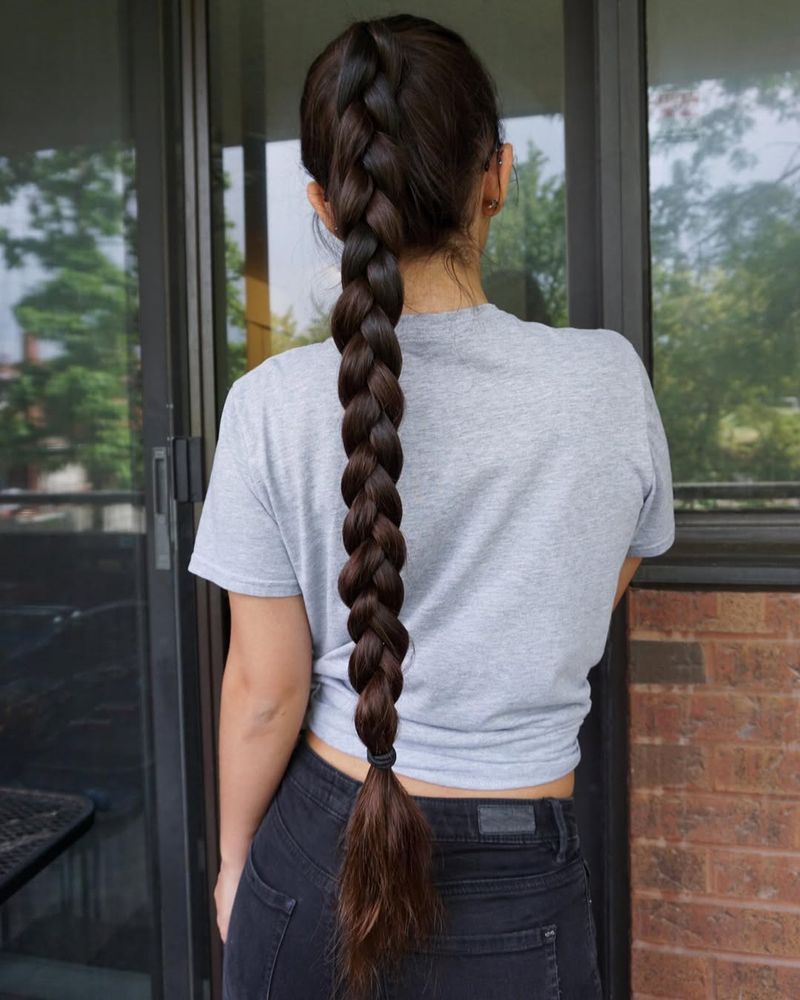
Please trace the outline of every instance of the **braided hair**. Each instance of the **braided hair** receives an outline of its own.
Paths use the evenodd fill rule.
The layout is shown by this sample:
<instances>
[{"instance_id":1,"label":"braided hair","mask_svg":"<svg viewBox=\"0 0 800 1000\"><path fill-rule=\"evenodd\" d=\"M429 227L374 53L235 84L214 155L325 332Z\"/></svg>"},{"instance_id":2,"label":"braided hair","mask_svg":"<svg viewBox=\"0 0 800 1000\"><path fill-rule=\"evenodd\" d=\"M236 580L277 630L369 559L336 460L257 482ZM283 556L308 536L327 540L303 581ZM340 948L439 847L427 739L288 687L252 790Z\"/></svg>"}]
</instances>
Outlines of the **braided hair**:
<instances>
[{"instance_id":1,"label":"braided hair","mask_svg":"<svg viewBox=\"0 0 800 1000\"><path fill-rule=\"evenodd\" d=\"M354 724L372 765L359 790L345 830L336 914L337 981L346 983L353 1000L368 996L381 966L396 963L403 953L442 928L445 910L432 878L432 834L424 812L391 771L409 633L400 619L406 546L401 529L402 505L397 486L404 460L398 429L404 413L404 397L399 380L403 359L395 328L405 302L399 256L472 253L466 237L481 167L502 142L494 82L459 34L429 19L402 14L353 22L317 56L308 70L300 102L302 164L324 190L342 246L340 295L330 317L332 337L341 354L337 391L344 410L341 433L347 459L340 486L348 508L342 535L348 557L338 578L338 593L349 610L347 629L354 643L348 667L350 681L358 696Z\"/></svg>"}]
</instances>

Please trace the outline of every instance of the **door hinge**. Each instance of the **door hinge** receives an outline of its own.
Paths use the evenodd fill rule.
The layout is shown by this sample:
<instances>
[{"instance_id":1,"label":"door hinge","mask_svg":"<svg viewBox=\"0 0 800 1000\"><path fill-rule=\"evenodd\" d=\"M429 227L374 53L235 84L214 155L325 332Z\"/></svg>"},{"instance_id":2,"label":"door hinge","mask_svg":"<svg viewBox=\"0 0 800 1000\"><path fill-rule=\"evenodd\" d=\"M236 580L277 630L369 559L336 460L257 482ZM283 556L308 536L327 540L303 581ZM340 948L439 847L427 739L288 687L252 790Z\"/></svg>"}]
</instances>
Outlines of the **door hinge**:
<instances>
[{"instance_id":1,"label":"door hinge","mask_svg":"<svg viewBox=\"0 0 800 1000\"><path fill-rule=\"evenodd\" d=\"M174 499L179 502L195 502L204 500L204 490L202 437L174 437L170 439L172 460Z\"/></svg>"}]
</instances>

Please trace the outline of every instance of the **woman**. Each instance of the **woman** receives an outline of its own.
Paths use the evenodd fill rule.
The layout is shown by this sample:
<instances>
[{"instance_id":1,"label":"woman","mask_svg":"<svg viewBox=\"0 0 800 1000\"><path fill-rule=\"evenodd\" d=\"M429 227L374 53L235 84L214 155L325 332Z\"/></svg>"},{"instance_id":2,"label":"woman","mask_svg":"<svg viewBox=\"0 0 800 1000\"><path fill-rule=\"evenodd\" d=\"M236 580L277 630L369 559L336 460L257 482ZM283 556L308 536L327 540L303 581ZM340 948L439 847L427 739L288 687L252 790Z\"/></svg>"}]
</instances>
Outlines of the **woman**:
<instances>
[{"instance_id":1,"label":"woman","mask_svg":"<svg viewBox=\"0 0 800 1000\"><path fill-rule=\"evenodd\" d=\"M524 321L490 303L481 286L480 262L491 220L504 207L512 163L491 78L459 35L428 19L399 15L353 23L316 58L307 72L301 103L301 155L316 216L341 243L342 292L331 314L331 338L271 357L236 381L225 402L215 460L189 569L229 590L232 624L220 719L221 868L215 893L223 951L224 1000L326 1000L331 997L588 1000L601 997L589 879L576 824L573 794L579 727L590 706L588 670L603 657L611 613L643 556L666 551L674 537L669 451L646 371L629 341L611 330L560 330Z\"/></svg>"}]
</instances>

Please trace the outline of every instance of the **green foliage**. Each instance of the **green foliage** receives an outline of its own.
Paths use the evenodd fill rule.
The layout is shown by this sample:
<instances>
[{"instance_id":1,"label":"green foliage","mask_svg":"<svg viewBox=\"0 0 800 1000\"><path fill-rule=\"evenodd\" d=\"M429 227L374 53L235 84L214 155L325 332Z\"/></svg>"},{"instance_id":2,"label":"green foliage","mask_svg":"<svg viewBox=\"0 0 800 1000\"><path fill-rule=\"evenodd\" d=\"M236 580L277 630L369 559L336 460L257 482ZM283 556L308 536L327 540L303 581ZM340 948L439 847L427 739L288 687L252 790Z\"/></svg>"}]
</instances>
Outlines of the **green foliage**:
<instances>
[{"instance_id":1,"label":"green foliage","mask_svg":"<svg viewBox=\"0 0 800 1000\"><path fill-rule=\"evenodd\" d=\"M651 90L651 151L671 153L671 176L651 192L652 277L656 391L669 438L676 482L797 480L800 473L799 345L800 294L800 72L753 79L707 83L691 88L662 87ZM76 461L86 469L93 488L128 488L142 482L140 383L132 151L119 143L0 158L0 201L28 220L25 229L0 228L0 245L7 269L34 266L42 276L13 307L21 329L41 342L46 356L20 364L19 377L5 383L0 411L0 481L7 482L13 468L29 463L50 471ZM567 324L564 178L546 177L544 155L531 142L517 164L517 189L491 228L482 267L487 289L512 284L518 301L520 284L527 317L557 326ZM245 373L242 254L227 223L225 245L228 381ZM786 134L785 168L770 180L747 174L759 159L751 138L755 125L768 113ZM273 354L329 337L329 314L322 307L302 331L291 308L271 316Z\"/></svg>"},{"instance_id":2,"label":"green foliage","mask_svg":"<svg viewBox=\"0 0 800 1000\"><path fill-rule=\"evenodd\" d=\"M529 140L525 157L517 165L517 199L509 196L505 208L492 223L481 273L487 285L501 287L505 281L522 282L526 318L555 326L567 326L565 195L563 177L543 178L544 154Z\"/></svg>"},{"instance_id":3,"label":"green foliage","mask_svg":"<svg viewBox=\"0 0 800 1000\"><path fill-rule=\"evenodd\" d=\"M137 309L137 277L132 243L134 222L132 152L120 143L97 148L79 147L0 160L0 204L22 206L28 221L22 233L0 228L0 246L8 269L35 264L44 275L14 306L14 315L22 330L48 351L40 361L22 361L19 378L8 383L0 410L0 480L7 481L16 465L33 464L50 472L72 462L82 464L93 488L130 488L142 481Z\"/></svg>"},{"instance_id":4,"label":"green foliage","mask_svg":"<svg viewBox=\"0 0 800 1000\"><path fill-rule=\"evenodd\" d=\"M800 74L793 73L735 82L724 80L682 89L663 87L651 92L651 151L674 153L670 179L651 193L653 319L655 346L654 382L669 441L675 482L770 482L800 479L800 412L795 401L800 397L800 185L800 130ZM773 180L752 179L742 184L737 176L758 162L750 132L766 113L776 117L786 138L785 167ZM746 506L764 506L760 500L741 503ZM730 179L720 181L723 168Z\"/></svg>"}]
</instances>

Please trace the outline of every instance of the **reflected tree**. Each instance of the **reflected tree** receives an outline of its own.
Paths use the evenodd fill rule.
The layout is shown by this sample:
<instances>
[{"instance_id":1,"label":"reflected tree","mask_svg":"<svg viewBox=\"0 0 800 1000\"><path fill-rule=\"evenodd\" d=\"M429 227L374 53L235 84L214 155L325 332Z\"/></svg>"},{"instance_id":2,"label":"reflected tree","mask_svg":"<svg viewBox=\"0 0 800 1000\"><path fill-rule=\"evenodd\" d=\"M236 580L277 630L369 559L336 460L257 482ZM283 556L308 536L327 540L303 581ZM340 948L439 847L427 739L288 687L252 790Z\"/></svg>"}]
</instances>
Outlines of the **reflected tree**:
<instances>
[{"instance_id":1,"label":"reflected tree","mask_svg":"<svg viewBox=\"0 0 800 1000\"><path fill-rule=\"evenodd\" d=\"M12 311L25 339L42 347L40 358L25 356L4 389L0 418L0 479L9 486L20 467L54 471L74 462L82 467L92 487L127 489L142 481L139 338L137 333L138 277L133 243L135 236L134 164L132 151L120 143L96 148L76 147L0 159L0 202L6 222L0 229L0 245L7 270L26 269L34 278L28 291L15 304Z\"/></svg>"},{"instance_id":2,"label":"reflected tree","mask_svg":"<svg viewBox=\"0 0 800 1000\"><path fill-rule=\"evenodd\" d=\"M800 281L800 73L746 79L706 81L691 86L651 88L651 158L669 158L670 177L651 191L652 292L655 352L654 381L671 448L675 481L777 482L800 479ZM736 506L763 506L765 501L743 498ZM765 148L763 135L779 136Z\"/></svg>"},{"instance_id":3,"label":"reflected tree","mask_svg":"<svg viewBox=\"0 0 800 1000\"><path fill-rule=\"evenodd\" d=\"M505 206L490 228L482 269L482 274L487 287L500 291L509 283L522 291L514 293L514 300L524 306L524 318L558 327L567 325L565 195L563 175L546 177L546 156L529 139L525 156L516 165L517 188L515 196L510 192Z\"/></svg>"},{"instance_id":4,"label":"reflected tree","mask_svg":"<svg viewBox=\"0 0 800 1000\"><path fill-rule=\"evenodd\" d=\"M492 226L482 262L482 272L487 288L503 299L508 292L529 319L560 326L567 325L564 176L547 176L545 155L529 141L525 157L517 166L517 188ZM227 333L229 383L246 371L245 318L242 294L243 255L235 236L233 223L226 219ZM313 319L301 331L291 308L284 314L272 312L272 354L305 344L321 341L330 336L329 307L316 301ZM230 187L230 178L226 175L225 188Z\"/></svg>"}]
</instances>

